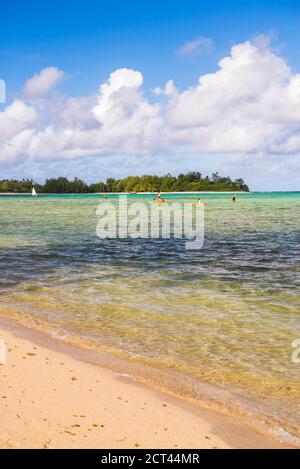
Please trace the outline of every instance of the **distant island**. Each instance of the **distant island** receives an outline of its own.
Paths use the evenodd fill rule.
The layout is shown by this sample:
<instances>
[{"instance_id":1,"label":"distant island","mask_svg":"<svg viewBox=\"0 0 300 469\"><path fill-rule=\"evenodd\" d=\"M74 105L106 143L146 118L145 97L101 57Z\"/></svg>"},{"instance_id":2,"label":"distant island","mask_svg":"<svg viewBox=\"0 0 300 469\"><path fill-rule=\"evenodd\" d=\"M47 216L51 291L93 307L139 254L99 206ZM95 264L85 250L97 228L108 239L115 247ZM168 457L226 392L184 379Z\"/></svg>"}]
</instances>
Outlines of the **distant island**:
<instances>
[{"instance_id":1,"label":"distant island","mask_svg":"<svg viewBox=\"0 0 300 469\"><path fill-rule=\"evenodd\" d=\"M233 180L229 177L222 177L217 173L213 173L211 177L207 176L203 176L200 172L190 172L186 174L180 174L176 177L169 174L162 176L151 175L137 176L131 176L121 179L108 178L105 182L97 182L89 184L78 178L69 181L66 177L51 178L47 179L43 185L29 179L17 180L10 180L6 179L0 180L0 193L30 193L33 185L38 193L55 193L59 194L68 193L117 193L124 192L128 193L137 192L160 192L211 191L229 192L236 191L249 191L249 188L241 178Z\"/></svg>"}]
</instances>

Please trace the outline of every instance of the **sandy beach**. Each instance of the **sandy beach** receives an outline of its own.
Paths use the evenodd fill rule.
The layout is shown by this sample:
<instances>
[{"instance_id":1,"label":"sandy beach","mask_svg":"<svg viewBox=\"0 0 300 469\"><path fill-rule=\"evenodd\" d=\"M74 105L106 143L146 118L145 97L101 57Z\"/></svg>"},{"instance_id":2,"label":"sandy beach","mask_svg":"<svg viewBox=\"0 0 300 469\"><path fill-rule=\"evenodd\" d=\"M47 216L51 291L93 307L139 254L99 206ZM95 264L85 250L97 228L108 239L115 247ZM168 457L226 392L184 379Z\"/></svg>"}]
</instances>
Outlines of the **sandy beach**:
<instances>
[{"instance_id":1,"label":"sandy beach","mask_svg":"<svg viewBox=\"0 0 300 469\"><path fill-rule=\"evenodd\" d=\"M7 351L6 363L0 366L1 391L0 400L0 448L203 448L268 448L285 447L281 443L271 440L233 419L195 406L144 385L135 382L128 377L105 368L79 360L71 346L62 346L55 340L39 332L28 329L14 322L2 318L0 324L0 339L6 343Z\"/></svg>"}]
</instances>

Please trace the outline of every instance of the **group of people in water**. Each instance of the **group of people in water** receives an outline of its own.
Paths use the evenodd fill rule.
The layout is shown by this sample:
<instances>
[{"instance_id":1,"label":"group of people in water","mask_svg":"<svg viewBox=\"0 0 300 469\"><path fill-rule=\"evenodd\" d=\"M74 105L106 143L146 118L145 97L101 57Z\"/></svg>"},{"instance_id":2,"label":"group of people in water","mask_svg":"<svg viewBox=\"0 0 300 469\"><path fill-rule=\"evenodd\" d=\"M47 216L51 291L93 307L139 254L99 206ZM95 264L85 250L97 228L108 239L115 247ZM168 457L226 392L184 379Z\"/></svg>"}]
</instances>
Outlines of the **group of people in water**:
<instances>
[{"instance_id":1,"label":"group of people in water","mask_svg":"<svg viewBox=\"0 0 300 469\"><path fill-rule=\"evenodd\" d=\"M166 203L168 203L165 199L161 197L161 193L159 191L157 195L153 200L152 203L158 203L160 205ZM197 203L199 205L207 205L207 202L203 202L200 198L198 198ZM235 203L237 202L236 197L237 196L233 196L231 200L234 204Z\"/></svg>"},{"instance_id":2,"label":"group of people in water","mask_svg":"<svg viewBox=\"0 0 300 469\"><path fill-rule=\"evenodd\" d=\"M156 196L151 202L152 203L157 203L160 205L166 203L168 203L165 199L161 197L161 195L160 191L159 191ZM199 205L207 205L207 202L203 202L200 198L198 198L197 203ZM237 196L233 196L231 200L234 204L235 203L237 202L236 197ZM108 195L105 193L104 197L107 201L108 198Z\"/></svg>"}]
</instances>

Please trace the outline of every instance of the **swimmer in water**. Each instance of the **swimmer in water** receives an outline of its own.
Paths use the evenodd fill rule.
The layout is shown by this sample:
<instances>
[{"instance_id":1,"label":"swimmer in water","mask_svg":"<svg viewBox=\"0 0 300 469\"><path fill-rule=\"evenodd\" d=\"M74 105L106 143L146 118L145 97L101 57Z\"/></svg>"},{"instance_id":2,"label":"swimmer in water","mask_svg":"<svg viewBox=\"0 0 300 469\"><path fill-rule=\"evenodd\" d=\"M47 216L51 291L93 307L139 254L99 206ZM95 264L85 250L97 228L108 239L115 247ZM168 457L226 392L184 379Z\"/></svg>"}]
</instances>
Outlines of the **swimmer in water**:
<instances>
[{"instance_id":1,"label":"swimmer in water","mask_svg":"<svg viewBox=\"0 0 300 469\"><path fill-rule=\"evenodd\" d=\"M157 195L152 201L151 199L150 203L155 204L155 203L159 205L166 203L168 202L165 199L161 198L161 195L159 191Z\"/></svg>"},{"instance_id":2,"label":"swimmer in water","mask_svg":"<svg viewBox=\"0 0 300 469\"><path fill-rule=\"evenodd\" d=\"M202 202L200 198L198 198L197 204L200 205L207 205L207 203L206 202Z\"/></svg>"},{"instance_id":3,"label":"swimmer in water","mask_svg":"<svg viewBox=\"0 0 300 469\"><path fill-rule=\"evenodd\" d=\"M236 201L236 197L234 195L232 198L232 202L235 203Z\"/></svg>"}]
</instances>

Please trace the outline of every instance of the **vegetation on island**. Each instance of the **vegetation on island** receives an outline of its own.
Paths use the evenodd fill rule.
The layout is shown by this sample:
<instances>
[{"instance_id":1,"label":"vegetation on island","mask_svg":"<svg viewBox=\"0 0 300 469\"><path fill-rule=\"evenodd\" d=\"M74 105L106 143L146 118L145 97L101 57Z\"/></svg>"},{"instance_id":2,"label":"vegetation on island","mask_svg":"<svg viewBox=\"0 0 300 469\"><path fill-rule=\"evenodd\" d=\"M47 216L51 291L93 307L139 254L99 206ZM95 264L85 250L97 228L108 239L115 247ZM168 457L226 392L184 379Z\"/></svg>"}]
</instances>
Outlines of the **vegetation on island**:
<instances>
[{"instance_id":1,"label":"vegetation on island","mask_svg":"<svg viewBox=\"0 0 300 469\"><path fill-rule=\"evenodd\" d=\"M78 178L69 181L66 177L51 178L47 179L44 184L40 184L32 180L26 179L20 180L0 180L0 193L26 193L31 192L33 185L38 193L83 193L112 192L159 192L204 191L249 191L249 188L241 178L233 180L229 177L222 177L217 173L213 173L211 177L207 176L203 176L200 172L190 172L186 174L180 174L176 177L169 174L162 176L151 175L137 176L131 176L121 179L108 178L105 182L99 182L88 184Z\"/></svg>"}]
</instances>

